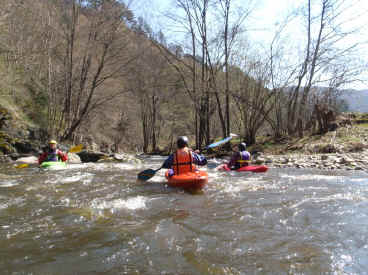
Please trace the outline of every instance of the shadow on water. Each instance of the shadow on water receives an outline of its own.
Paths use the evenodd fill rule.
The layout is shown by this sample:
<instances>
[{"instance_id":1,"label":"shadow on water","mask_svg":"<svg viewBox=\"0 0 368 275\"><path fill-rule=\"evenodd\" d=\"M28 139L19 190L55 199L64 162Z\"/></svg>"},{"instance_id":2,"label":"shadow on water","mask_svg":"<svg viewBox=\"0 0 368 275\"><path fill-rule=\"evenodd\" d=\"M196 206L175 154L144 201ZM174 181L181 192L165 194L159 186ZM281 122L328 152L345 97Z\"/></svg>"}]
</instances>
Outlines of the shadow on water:
<instances>
[{"instance_id":1,"label":"shadow on water","mask_svg":"<svg viewBox=\"0 0 368 275\"><path fill-rule=\"evenodd\" d=\"M16 169L11 166L1 166L0 179L0 269L5 274L206 274L335 274L365 273L368 265L368 181L366 172L327 171L300 169L271 169L266 173L255 174L231 172L218 172L209 164L209 183L201 192L193 192L167 187L163 170L146 182L137 182L137 174L144 169L157 169L162 161L162 157L145 158L145 165L100 163L94 164L70 165L66 170L42 171L35 167Z\"/></svg>"}]
</instances>

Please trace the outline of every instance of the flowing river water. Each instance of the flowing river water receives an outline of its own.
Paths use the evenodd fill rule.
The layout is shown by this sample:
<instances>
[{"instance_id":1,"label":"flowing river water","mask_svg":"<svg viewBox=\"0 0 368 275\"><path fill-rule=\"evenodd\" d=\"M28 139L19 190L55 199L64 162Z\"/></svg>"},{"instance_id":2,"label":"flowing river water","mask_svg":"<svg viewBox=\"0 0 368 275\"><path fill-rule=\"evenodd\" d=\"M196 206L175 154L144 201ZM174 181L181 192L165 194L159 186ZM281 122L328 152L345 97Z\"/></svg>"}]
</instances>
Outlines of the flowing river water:
<instances>
[{"instance_id":1,"label":"flowing river water","mask_svg":"<svg viewBox=\"0 0 368 275\"><path fill-rule=\"evenodd\" d=\"M275 168L260 174L219 172L213 169L217 162L213 159L205 169L209 172L209 183L203 191L194 194L166 186L163 170L146 183L136 181L137 173L148 168L157 169L165 158L159 157L148 157L143 164L101 163L71 164L67 169L42 171L35 167L17 169L9 165L0 165L0 274L366 274L368 267L368 181L366 172L330 171Z\"/></svg>"}]
</instances>

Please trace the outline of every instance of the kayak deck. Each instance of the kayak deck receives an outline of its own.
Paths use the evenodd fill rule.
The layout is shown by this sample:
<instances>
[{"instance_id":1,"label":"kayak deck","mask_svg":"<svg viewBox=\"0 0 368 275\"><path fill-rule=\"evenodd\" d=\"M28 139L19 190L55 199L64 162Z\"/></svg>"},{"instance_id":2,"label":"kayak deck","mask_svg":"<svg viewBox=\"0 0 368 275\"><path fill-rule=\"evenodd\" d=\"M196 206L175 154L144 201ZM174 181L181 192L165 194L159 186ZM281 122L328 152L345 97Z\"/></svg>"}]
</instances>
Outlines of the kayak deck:
<instances>
[{"instance_id":1,"label":"kayak deck","mask_svg":"<svg viewBox=\"0 0 368 275\"><path fill-rule=\"evenodd\" d=\"M166 170L165 176L168 181L168 185L171 187L178 187L186 189L202 189L208 182L208 173L205 171L201 171L189 172L177 175L169 176L169 172L167 171Z\"/></svg>"},{"instance_id":2,"label":"kayak deck","mask_svg":"<svg viewBox=\"0 0 368 275\"><path fill-rule=\"evenodd\" d=\"M256 173L265 172L268 170L268 167L263 165L258 166L254 166L250 165L242 167L236 170L232 170L226 165L228 164L224 164L220 166L219 166L218 170L229 171L246 172L252 172Z\"/></svg>"}]
</instances>

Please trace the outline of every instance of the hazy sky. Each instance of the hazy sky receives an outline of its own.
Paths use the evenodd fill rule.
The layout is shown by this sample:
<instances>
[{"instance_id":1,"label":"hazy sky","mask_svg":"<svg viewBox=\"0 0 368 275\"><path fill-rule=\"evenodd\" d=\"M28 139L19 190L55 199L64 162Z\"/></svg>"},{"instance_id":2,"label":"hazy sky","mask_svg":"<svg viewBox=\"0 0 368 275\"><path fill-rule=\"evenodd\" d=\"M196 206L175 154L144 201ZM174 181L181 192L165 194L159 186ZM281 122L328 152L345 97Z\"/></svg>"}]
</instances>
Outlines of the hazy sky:
<instances>
[{"instance_id":1,"label":"hazy sky","mask_svg":"<svg viewBox=\"0 0 368 275\"><path fill-rule=\"evenodd\" d=\"M250 17L247 20L247 26L251 30L248 34L252 41L266 44L272 39L276 22L282 18L290 11L298 5L306 2L306 0L255 0L256 6ZM169 10L172 13L176 11L172 8L173 0L132 0L131 8L136 16L142 16L150 25L154 31L162 30L170 41L170 37L167 32L167 19L163 14ZM345 16L347 23L352 28L357 25L364 26L360 34L355 35L352 39L358 41L368 41L368 32L367 28L368 24L368 0L347 0L348 4L353 6ZM296 33L291 36L295 39L302 33L299 27L291 27L291 31ZM361 58L368 60L368 46L362 49ZM237 0L236 3L242 3L246 4L250 0ZM361 87L357 86L355 88L359 89L366 88L368 85L362 85Z\"/></svg>"},{"instance_id":2,"label":"hazy sky","mask_svg":"<svg viewBox=\"0 0 368 275\"><path fill-rule=\"evenodd\" d=\"M256 24L262 27L268 26L272 26L278 18L280 18L296 6L306 2L306 0L253 0L256 4L256 8L252 14L252 18ZM130 0L132 4L131 6L136 15L144 17L150 24L159 26L165 24L165 20L163 14L165 11L169 10L173 13L172 6L173 0ZM366 14L368 13L368 0L347 0L347 3L355 3L354 7L350 11L352 18L360 17L359 22L368 22ZM237 0L236 3L240 3L244 2L246 4L250 0Z\"/></svg>"},{"instance_id":3,"label":"hazy sky","mask_svg":"<svg viewBox=\"0 0 368 275\"><path fill-rule=\"evenodd\" d=\"M173 0L132 0L132 8L135 13L136 14L143 17L148 21L154 25L163 25L165 20L163 14L169 9L172 13ZM292 7L296 0L278 0L277 5L273 4L277 1L273 0L258 0L256 2L257 7L253 15L255 19L261 17L264 23L273 21L277 15L287 10ZM240 3L243 1L239 0L238 3ZM244 0L245 4L248 0Z\"/></svg>"}]
</instances>

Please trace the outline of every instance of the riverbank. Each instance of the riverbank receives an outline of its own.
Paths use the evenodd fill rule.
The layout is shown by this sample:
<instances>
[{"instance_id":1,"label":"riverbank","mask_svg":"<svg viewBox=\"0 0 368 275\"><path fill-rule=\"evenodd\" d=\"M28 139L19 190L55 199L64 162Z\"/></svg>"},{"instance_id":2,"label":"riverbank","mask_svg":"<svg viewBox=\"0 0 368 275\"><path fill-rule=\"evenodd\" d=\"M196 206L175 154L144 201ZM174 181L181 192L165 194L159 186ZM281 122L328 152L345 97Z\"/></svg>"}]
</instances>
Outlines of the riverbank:
<instances>
[{"instance_id":1,"label":"riverbank","mask_svg":"<svg viewBox=\"0 0 368 275\"><path fill-rule=\"evenodd\" d=\"M285 139L279 142L275 142L270 139L266 139L258 144L248 147L248 151L252 152L252 164L264 164L272 168L286 168L290 167L301 168L313 168L325 170L333 170L337 169L352 170L368 170L368 125L367 121L357 116L356 120L352 120L352 124L345 125L323 135L315 135L307 136L301 139L295 138ZM233 152L227 152L219 151L214 154L218 157L229 157Z\"/></svg>"},{"instance_id":2,"label":"riverbank","mask_svg":"<svg viewBox=\"0 0 368 275\"><path fill-rule=\"evenodd\" d=\"M319 154L309 154L311 155L302 154L271 155L261 154L256 156L252 161L253 164L264 164L271 168L314 168L324 170L334 170L338 169L349 170L368 170L368 150L358 153L341 153Z\"/></svg>"},{"instance_id":3,"label":"riverbank","mask_svg":"<svg viewBox=\"0 0 368 275\"><path fill-rule=\"evenodd\" d=\"M368 114L346 114L349 121L337 121L338 126L335 130L322 135L310 135L306 134L304 138L286 138L276 141L271 137L258 137L258 143L247 148L252 154L252 164L258 165L263 164L270 167L281 168L293 167L298 168L314 168L328 170L342 169L347 170L368 170ZM13 113L13 120L3 109L2 116L7 118L0 132L0 162L7 163L19 162L26 157L34 157L32 161L36 163L36 159L42 150L43 143L40 141L45 139L45 134L43 130L32 125L20 124L20 120L15 118ZM95 143L94 140L83 144L83 150L72 158L72 162L122 161L139 163L140 156L132 154L125 154L121 152L115 152L100 150L103 146ZM224 146L220 146L211 152L205 152L206 158L229 158L233 152L224 151ZM65 144L59 146L64 152L68 151L71 145ZM232 145L236 145L240 140L232 139Z\"/></svg>"}]
</instances>

